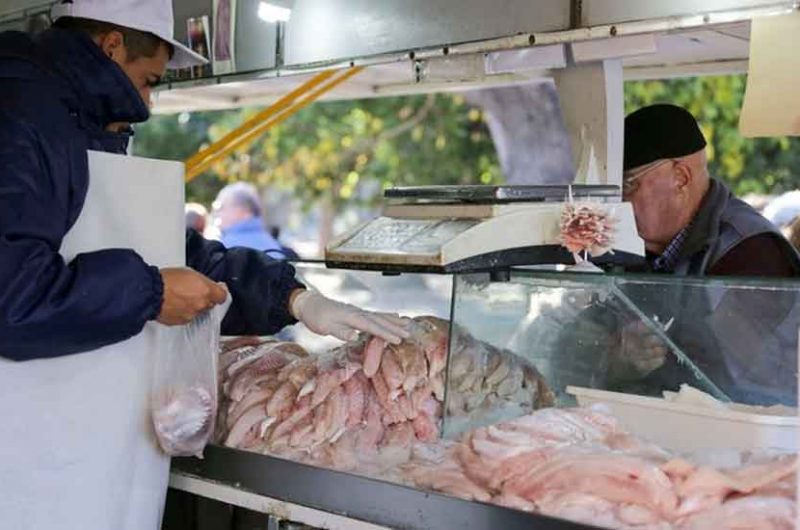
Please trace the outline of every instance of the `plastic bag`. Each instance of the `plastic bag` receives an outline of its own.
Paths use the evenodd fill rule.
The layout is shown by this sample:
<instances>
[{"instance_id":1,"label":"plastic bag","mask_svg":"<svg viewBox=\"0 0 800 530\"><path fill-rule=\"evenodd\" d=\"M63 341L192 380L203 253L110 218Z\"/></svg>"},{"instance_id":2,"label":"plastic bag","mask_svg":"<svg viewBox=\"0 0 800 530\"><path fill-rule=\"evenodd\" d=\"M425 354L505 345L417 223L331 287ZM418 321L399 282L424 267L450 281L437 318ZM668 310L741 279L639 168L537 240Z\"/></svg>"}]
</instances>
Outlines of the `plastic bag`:
<instances>
[{"instance_id":1,"label":"plastic bag","mask_svg":"<svg viewBox=\"0 0 800 530\"><path fill-rule=\"evenodd\" d=\"M214 433L218 402L217 389L217 371L221 322L230 303L230 296L226 302L200 315L186 326L163 328L164 344L155 362L155 376L152 397L152 419L157 439L163 451L170 456L193 456L202 457L202 451Z\"/></svg>"}]
</instances>

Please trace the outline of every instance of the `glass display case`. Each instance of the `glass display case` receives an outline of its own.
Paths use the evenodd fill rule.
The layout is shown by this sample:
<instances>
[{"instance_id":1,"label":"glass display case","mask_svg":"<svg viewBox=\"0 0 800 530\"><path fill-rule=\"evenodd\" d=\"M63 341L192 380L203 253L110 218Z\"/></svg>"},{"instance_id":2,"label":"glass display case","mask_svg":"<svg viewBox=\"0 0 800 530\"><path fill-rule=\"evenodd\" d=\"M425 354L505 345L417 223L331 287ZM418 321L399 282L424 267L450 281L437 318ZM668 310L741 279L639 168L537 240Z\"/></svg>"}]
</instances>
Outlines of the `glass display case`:
<instances>
[{"instance_id":1,"label":"glass display case","mask_svg":"<svg viewBox=\"0 0 800 530\"><path fill-rule=\"evenodd\" d=\"M443 432L449 438L474 427L514 417L547 406L575 406L576 400L567 387L580 387L658 397L687 384L721 401L753 405L797 405L798 330L800 326L800 280L709 277L697 278L660 275L621 275L560 272L538 268L516 268L501 282L489 273L445 275L433 274L387 274L375 271L327 269L322 263L297 263L298 279L328 296L366 309L417 317L428 314L451 322ZM298 324L279 336L299 343L310 352L323 353L342 344L335 338L317 336Z\"/></svg>"},{"instance_id":2,"label":"glass display case","mask_svg":"<svg viewBox=\"0 0 800 530\"><path fill-rule=\"evenodd\" d=\"M471 362L458 359L465 350L460 342L466 334L536 368L553 394L553 405L574 406L575 398L566 391L569 385L658 397L665 391L676 391L685 383L720 400L752 405L797 405L798 329L800 325L800 281L782 279L698 278L658 275L610 275L514 269L506 282L492 282L488 274L458 275L454 277L452 323L456 331L451 337L445 431L451 436L468 427L520 413L514 407L503 413L494 404L470 411L470 422L448 420L466 414L462 403L453 401L456 392L450 392Z\"/></svg>"},{"instance_id":3,"label":"glass display case","mask_svg":"<svg viewBox=\"0 0 800 530\"><path fill-rule=\"evenodd\" d=\"M298 279L329 297L370 310L398 313L411 318L411 337L393 346L365 336L347 343L314 335L299 325L283 331L277 342L264 338L221 353L219 437L204 451L204 459L173 459L171 487L228 503L327 528L349 528L353 521L367 521L382 528L575 529L618 527L632 501L638 514L664 524L658 528L685 528L679 503L690 503L665 471L676 456L689 474L700 464L742 469L746 473L761 449L775 450L774 439L782 443L783 452L796 453L797 409L748 414L751 423L734 418L738 409L725 403L796 406L800 281L786 280L597 274L514 268L506 274L479 273L447 275L328 269L321 263L297 263ZM663 419L622 417L615 408L576 408L575 388L646 400L679 390L683 384L693 387L718 406L714 412ZM780 455L769 463L779 471L776 480L793 492L793 463ZM550 463L567 470L537 485ZM649 503L652 490L672 501L663 506ZM664 428L639 431L637 422L656 423ZM777 488L775 503L794 503ZM603 518L591 516L581 506L593 506ZM718 517L712 508L697 517ZM343 519L331 527L330 514ZM377 346L378 362L370 364ZM656 477L654 484L638 477Z\"/></svg>"}]
</instances>

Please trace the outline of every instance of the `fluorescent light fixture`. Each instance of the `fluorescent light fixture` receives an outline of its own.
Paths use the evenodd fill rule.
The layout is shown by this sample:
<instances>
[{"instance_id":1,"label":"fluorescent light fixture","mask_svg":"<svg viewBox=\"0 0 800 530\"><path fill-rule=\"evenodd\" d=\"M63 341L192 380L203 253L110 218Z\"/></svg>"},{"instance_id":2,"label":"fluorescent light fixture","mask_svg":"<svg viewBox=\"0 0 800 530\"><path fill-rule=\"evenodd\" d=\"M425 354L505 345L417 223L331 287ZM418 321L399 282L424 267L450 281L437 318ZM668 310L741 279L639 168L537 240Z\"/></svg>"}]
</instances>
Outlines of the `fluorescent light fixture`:
<instances>
[{"instance_id":1,"label":"fluorescent light fixture","mask_svg":"<svg viewBox=\"0 0 800 530\"><path fill-rule=\"evenodd\" d=\"M266 2L259 2L258 12L258 16L263 20L270 23L281 22L285 22L289 20L291 15L291 9L279 6Z\"/></svg>"},{"instance_id":2,"label":"fluorescent light fixture","mask_svg":"<svg viewBox=\"0 0 800 530\"><path fill-rule=\"evenodd\" d=\"M490 52L485 55L485 69L487 74L519 73L532 71L566 67L566 53L563 43L545 46Z\"/></svg>"}]
</instances>

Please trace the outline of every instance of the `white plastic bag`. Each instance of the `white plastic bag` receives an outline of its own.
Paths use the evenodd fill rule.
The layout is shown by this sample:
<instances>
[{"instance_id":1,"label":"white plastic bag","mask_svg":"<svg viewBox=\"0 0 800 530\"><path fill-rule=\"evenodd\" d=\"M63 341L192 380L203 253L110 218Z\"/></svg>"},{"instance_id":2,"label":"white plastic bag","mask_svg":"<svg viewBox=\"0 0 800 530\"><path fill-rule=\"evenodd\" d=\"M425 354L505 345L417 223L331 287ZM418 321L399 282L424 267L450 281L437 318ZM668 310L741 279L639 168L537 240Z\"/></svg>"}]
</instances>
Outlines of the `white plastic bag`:
<instances>
[{"instance_id":1,"label":"white plastic bag","mask_svg":"<svg viewBox=\"0 0 800 530\"><path fill-rule=\"evenodd\" d=\"M220 325L230 303L230 295L226 302L198 316L188 325L163 329L164 345L155 362L155 376L152 397L152 419L157 439L163 451L170 456L202 456L202 451L214 432L218 401L217 390L217 368L219 352Z\"/></svg>"}]
</instances>

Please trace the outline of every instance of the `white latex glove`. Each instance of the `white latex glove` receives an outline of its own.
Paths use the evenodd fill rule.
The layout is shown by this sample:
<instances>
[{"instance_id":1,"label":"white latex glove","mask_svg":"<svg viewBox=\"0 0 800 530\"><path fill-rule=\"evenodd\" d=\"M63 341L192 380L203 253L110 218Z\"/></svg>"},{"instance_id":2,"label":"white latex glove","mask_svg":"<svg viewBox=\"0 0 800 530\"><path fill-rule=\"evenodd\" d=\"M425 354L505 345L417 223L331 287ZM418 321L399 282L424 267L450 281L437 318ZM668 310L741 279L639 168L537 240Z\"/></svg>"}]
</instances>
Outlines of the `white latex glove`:
<instances>
[{"instance_id":1,"label":"white latex glove","mask_svg":"<svg viewBox=\"0 0 800 530\"><path fill-rule=\"evenodd\" d=\"M296 319L303 323L312 331L321 335L332 335L342 340L348 341L356 338L359 331L365 332L379 337L393 344L399 344L401 340L411 336L407 330L408 320L393 314L368 312L351 305L331 300L312 290L305 290L296 295L291 303L290 311Z\"/></svg>"}]
</instances>

